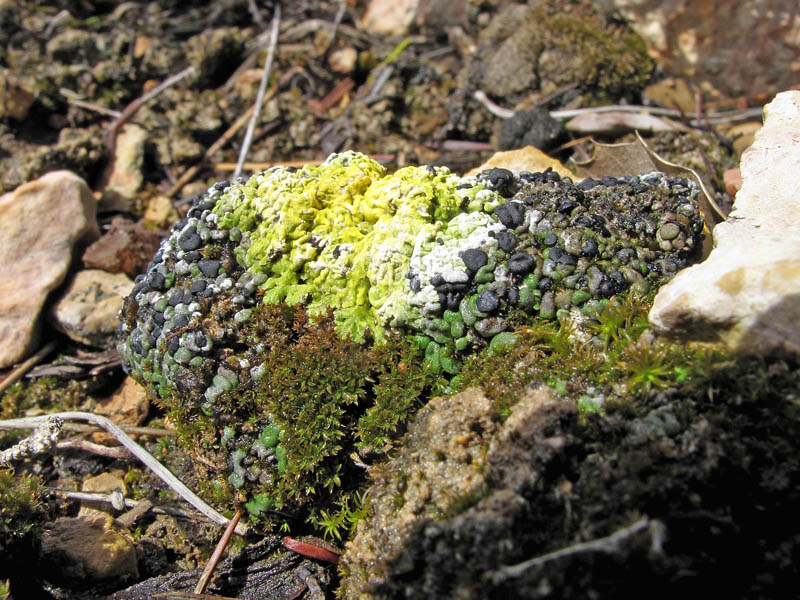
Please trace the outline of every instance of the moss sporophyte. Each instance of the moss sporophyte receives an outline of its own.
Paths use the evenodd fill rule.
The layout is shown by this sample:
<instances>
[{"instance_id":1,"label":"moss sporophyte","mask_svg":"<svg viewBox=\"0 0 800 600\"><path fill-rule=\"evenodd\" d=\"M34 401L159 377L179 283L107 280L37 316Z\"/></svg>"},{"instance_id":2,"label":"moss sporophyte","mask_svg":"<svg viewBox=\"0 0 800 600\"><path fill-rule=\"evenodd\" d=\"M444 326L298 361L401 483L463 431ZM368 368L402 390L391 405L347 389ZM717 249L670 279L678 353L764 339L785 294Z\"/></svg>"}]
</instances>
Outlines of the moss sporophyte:
<instances>
[{"instance_id":1,"label":"moss sporophyte","mask_svg":"<svg viewBox=\"0 0 800 600\"><path fill-rule=\"evenodd\" d=\"M406 167L392 174L364 155L347 151L301 169L275 167L239 182L220 181L194 202L185 219L176 224L125 302L119 350L130 373L149 387L180 427L180 442L202 450L219 470L207 472L208 495L222 502L220 488L242 499L252 517L266 523L298 509L321 511L359 471L347 459L354 449L377 451L398 432L424 395L443 388L469 356L490 356L519 343L514 328L525 322L602 314L610 298L628 290L645 295L696 256L703 222L694 202L697 191L690 182L659 173L574 183L552 172L532 173L495 169L463 178L442 167ZM668 225L670 240L659 234Z\"/></svg>"}]
</instances>

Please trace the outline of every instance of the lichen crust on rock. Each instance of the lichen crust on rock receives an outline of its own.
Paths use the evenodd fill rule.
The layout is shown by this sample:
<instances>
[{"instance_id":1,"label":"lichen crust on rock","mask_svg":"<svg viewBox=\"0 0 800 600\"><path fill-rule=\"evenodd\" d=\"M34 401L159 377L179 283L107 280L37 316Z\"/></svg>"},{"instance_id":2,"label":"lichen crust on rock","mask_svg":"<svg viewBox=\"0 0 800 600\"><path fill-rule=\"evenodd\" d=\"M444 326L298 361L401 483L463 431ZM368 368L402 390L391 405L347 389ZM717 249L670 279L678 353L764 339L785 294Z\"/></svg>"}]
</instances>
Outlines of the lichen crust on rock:
<instances>
[{"instance_id":1,"label":"lichen crust on rock","mask_svg":"<svg viewBox=\"0 0 800 600\"><path fill-rule=\"evenodd\" d=\"M129 371L158 395L163 405L176 416L215 424L219 438L204 443L227 462L229 484L238 489L255 482L250 504L256 514L281 503L268 487L299 464L292 442L291 422L279 401L265 408L262 396L275 393L275 361L284 343L302 345L307 333L324 322L341 342L324 360L352 360L364 348L379 347L393 340L412 341L427 372L456 374L464 357L514 341L513 327L529 318L551 319L571 314L590 316L603 309L609 298L630 288L642 293L662 283L697 254L703 221L694 200L698 190L691 182L656 172L636 177L589 179L577 184L552 172L518 173L499 168L461 178L443 167L407 167L389 175L379 163L353 151L331 155L323 164L299 169L274 167L245 181L217 183L198 199L160 247L146 273L138 277L122 311L120 352ZM341 406L356 403L363 415L383 381L370 368L391 376L368 358L362 380L355 376L338 396ZM330 446L302 463L309 469L347 446L341 440L354 436L343 429L331 435ZM297 493L312 494L319 479L314 483L297 487ZM324 384L326 371L310 374Z\"/></svg>"}]
</instances>

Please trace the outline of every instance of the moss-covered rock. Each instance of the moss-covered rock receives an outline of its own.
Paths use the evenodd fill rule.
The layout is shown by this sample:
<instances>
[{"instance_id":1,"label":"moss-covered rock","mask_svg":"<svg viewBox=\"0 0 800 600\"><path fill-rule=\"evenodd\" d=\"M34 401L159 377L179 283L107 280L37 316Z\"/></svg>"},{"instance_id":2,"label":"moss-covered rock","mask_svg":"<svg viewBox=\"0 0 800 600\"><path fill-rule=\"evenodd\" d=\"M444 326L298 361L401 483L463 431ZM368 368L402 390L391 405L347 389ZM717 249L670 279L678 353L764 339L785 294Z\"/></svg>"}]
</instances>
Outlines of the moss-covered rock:
<instances>
[{"instance_id":1,"label":"moss-covered rock","mask_svg":"<svg viewBox=\"0 0 800 600\"><path fill-rule=\"evenodd\" d=\"M669 277L696 255L702 223L692 183L657 173L621 179L587 180L576 185L554 173L516 173L500 168L462 179L441 167L408 167L388 176L379 164L362 155L349 151L304 169L274 168L237 183L220 182L199 199L159 249L147 273L139 277L123 309L121 354L132 374L151 388L178 424L181 437L217 466L206 474L207 494L224 506L235 492L253 514L265 519L273 508L291 514L296 507L335 499L344 477L356 473L346 458L355 447L376 450L395 435L428 391L448 383L466 357L515 344L514 327L529 320L590 316L602 311L611 296L630 289L643 294Z\"/></svg>"}]
</instances>

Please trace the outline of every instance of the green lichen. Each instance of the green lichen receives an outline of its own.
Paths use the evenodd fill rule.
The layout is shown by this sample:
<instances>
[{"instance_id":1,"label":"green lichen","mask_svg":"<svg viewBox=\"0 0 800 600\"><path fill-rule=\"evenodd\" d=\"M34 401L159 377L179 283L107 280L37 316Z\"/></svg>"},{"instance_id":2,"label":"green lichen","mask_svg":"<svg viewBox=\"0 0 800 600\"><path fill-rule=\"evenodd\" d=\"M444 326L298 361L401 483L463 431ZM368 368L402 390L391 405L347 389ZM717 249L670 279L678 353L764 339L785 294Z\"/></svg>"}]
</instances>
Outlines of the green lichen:
<instances>
[{"instance_id":1,"label":"green lichen","mask_svg":"<svg viewBox=\"0 0 800 600\"><path fill-rule=\"evenodd\" d=\"M218 227L248 235L250 242L240 247L237 258L255 278L268 277L261 287L264 303L304 304L311 315L321 315L334 308L339 333L362 342L368 329L376 340L383 340L387 313L402 320L401 312L409 310L402 294L409 261L417 239L432 239L459 210L461 200L454 189L459 179L444 168L408 167L387 178L382 166L362 155L346 153L331 158L320 166L309 166L297 171L277 168L255 176L244 186L234 188L224 195L214 208Z\"/></svg>"}]
</instances>

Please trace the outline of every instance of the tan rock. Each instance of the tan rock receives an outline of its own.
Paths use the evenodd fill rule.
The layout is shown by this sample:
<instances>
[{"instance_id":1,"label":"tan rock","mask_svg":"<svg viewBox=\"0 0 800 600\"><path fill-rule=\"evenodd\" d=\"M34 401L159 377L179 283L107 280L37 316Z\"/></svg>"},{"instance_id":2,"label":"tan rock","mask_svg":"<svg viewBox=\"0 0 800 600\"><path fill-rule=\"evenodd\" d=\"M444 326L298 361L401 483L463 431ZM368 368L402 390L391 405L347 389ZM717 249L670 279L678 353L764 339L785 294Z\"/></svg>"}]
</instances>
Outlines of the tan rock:
<instances>
[{"instance_id":1,"label":"tan rock","mask_svg":"<svg viewBox=\"0 0 800 600\"><path fill-rule=\"evenodd\" d=\"M358 54L355 48L351 46L348 46L332 51L328 60L329 65L333 71L345 74L350 73L354 70L357 62Z\"/></svg>"},{"instance_id":2,"label":"tan rock","mask_svg":"<svg viewBox=\"0 0 800 600\"><path fill-rule=\"evenodd\" d=\"M105 581L112 579L131 579L139 577L135 549L131 541L113 529L113 518L109 515L94 511L91 516L75 517L61 517L46 528L42 537L41 556L48 569L48 578L59 582L86 583Z\"/></svg>"},{"instance_id":3,"label":"tan rock","mask_svg":"<svg viewBox=\"0 0 800 600\"><path fill-rule=\"evenodd\" d=\"M732 140L733 147L739 157L741 157L745 150L751 146L755 138L755 135L762 126L761 122L754 122L753 121L736 124L724 131L725 136Z\"/></svg>"},{"instance_id":4,"label":"tan rock","mask_svg":"<svg viewBox=\"0 0 800 600\"><path fill-rule=\"evenodd\" d=\"M137 192L141 189L144 179L142 168L144 161L144 148L148 133L140 126L130 123L123 126L116 138L112 169L104 188L100 205L103 209L129 211L133 206Z\"/></svg>"},{"instance_id":5,"label":"tan rock","mask_svg":"<svg viewBox=\"0 0 800 600\"><path fill-rule=\"evenodd\" d=\"M173 204L172 200L168 197L159 195L151 198L148 202L144 216L144 220L147 225L160 229L169 229L179 218L178 213Z\"/></svg>"},{"instance_id":6,"label":"tan rock","mask_svg":"<svg viewBox=\"0 0 800 600\"><path fill-rule=\"evenodd\" d=\"M531 146L518 149L496 153L480 166L468 172L467 175L475 175L484 170L494 168L503 168L515 171L521 171L540 172L550 168L561 176L574 178L574 174L564 167L561 162L549 156L540 150Z\"/></svg>"},{"instance_id":7,"label":"tan rock","mask_svg":"<svg viewBox=\"0 0 800 600\"><path fill-rule=\"evenodd\" d=\"M29 87L13 78L0 75L0 118L12 118L18 120L24 120L27 116L30 108L35 98L34 94Z\"/></svg>"},{"instance_id":8,"label":"tan rock","mask_svg":"<svg viewBox=\"0 0 800 600\"><path fill-rule=\"evenodd\" d=\"M741 164L742 186L736 197L733 210L726 221L717 225L713 232L714 248L706 261L681 272L659 291L650 314L650 321L655 331L666 336L688 340L721 341L734 349L749 353L783 352L800 354L800 189L797 185L797 173L800 162L800 91L780 93L765 109L765 122L751 147L743 155Z\"/></svg>"},{"instance_id":9,"label":"tan rock","mask_svg":"<svg viewBox=\"0 0 800 600\"><path fill-rule=\"evenodd\" d=\"M141 425L147 417L150 407L150 402L144 388L131 377L127 377L117 391L110 397L100 401L94 410L95 413L106 416L116 424L136 426ZM119 445L115 437L105 432L99 432L92 435L94 442L110 445Z\"/></svg>"},{"instance_id":10,"label":"tan rock","mask_svg":"<svg viewBox=\"0 0 800 600\"><path fill-rule=\"evenodd\" d=\"M694 93L690 88L685 79L681 78L667 78L647 86L643 92L643 97L651 102L664 107L680 110L687 114L694 114L696 111L696 102Z\"/></svg>"},{"instance_id":11,"label":"tan rock","mask_svg":"<svg viewBox=\"0 0 800 600\"><path fill-rule=\"evenodd\" d=\"M96 204L86 183L75 174L65 171L51 172L0 197L0 368L11 365L25 357L38 343L41 325L40 314L48 294L62 283L71 264L74 250L79 243L96 239L99 234L96 219Z\"/></svg>"},{"instance_id":12,"label":"tan rock","mask_svg":"<svg viewBox=\"0 0 800 600\"><path fill-rule=\"evenodd\" d=\"M362 27L368 32L377 34L404 35L413 22L421 0L370 0L361 23Z\"/></svg>"},{"instance_id":13,"label":"tan rock","mask_svg":"<svg viewBox=\"0 0 800 600\"><path fill-rule=\"evenodd\" d=\"M110 347L114 345L114 333L119 324L118 314L122 306L123 298L129 294L133 287L133 281L123 273L113 274L95 269L88 269L77 273L61 297L53 306L50 315L53 325L72 339L81 343L98 347Z\"/></svg>"},{"instance_id":14,"label":"tan rock","mask_svg":"<svg viewBox=\"0 0 800 600\"><path fill-rule=\"evenodd\" d=\"M125 483L121 478L111 473L106 472L96 476L87 477L82 484L81 489L83 492L106 493L110 493L116 490L120 490L124 495L127 490Z\"/></svg>"}]
</instances>

